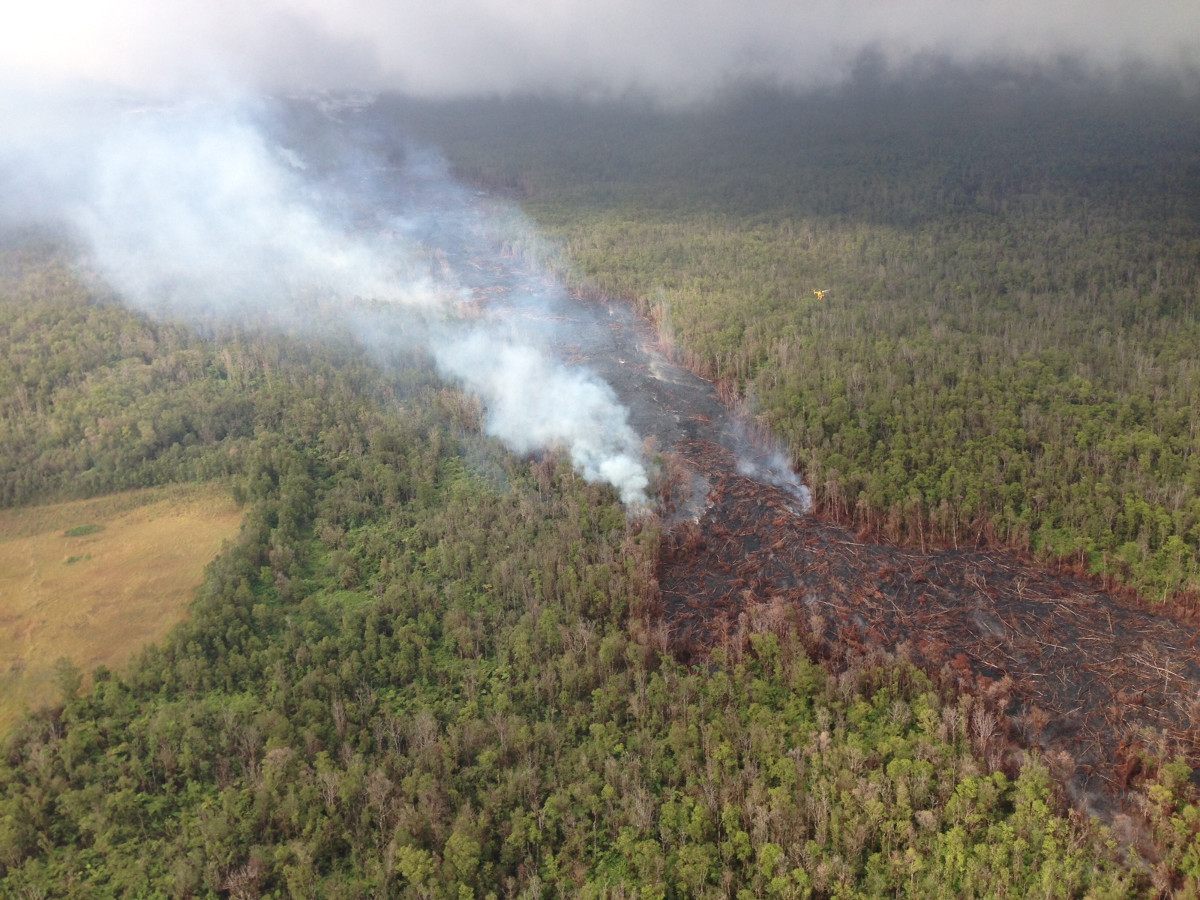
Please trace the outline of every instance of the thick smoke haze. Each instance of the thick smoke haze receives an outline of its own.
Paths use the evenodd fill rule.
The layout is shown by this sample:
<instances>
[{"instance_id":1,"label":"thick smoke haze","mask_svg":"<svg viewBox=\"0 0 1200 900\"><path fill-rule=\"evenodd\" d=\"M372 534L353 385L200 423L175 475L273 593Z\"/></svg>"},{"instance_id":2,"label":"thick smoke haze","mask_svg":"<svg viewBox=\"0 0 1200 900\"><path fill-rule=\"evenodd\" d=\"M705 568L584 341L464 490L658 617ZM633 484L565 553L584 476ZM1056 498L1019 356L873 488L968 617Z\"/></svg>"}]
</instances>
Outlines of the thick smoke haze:
<instances>
[{"instance_id":1,"label":"thick smoke haze","mask_svg":"<svg viewBox=\"0 0 1200 900\"><path fill-rule=\"evenodd\" d=\"M296 156L270 147L248 121L207 105L199 109L132 112L98 144L92 180L74 216L104 270L125 295L144 307L185 312L200 308L210 315L232 315L259 304L259 314L286 314L280 304L300 302L327 293L342 297L360 297L428 308L437 303L437 288L409 263L403 247L391 247L387 255L358 237L342 234L325 223L306 187L289 167L302 168Z\"/></svg>"},{"instance_id":2,"label":"thick smoke haze","mask_svg":"<svg viewBox=\"0 0 1200 900\"><path fill-rule=\"evenodd\" d=\"M0 189L8 222L36 220L64 227L87 252L91 266L128 302L148 312L204 323L233 321L297 331L351 328L370 347L388 335L390 355L400 335L430 351L442 372L480 397L485 406L484 429L518 452L560 447L586 479L611 484L630 507L645 506L648 480L641 459L641 443L611 388L589 370L568 366L554 356L543 327L562 288L546 274L522 282L498 251L498 235L529 227L511 208L495 216L468 190L454 182L437 154L393 144L390 160L374 154L369 135L355 135L353 126L329 117L311 138L313 146L289 145L272 138L271 116L262 104L213 101L149 106L92 98L84 116L52 115L44 104L26 115L18 136L0 140ZM524 317L494 315L472 301L484 273L528 312ZM353 108L328 113L354 116Z\"/></svg>"},{"instance_id":3,"label":"thick smoke haze","mask_svg":"<svg viewBox=\"0 0 1200 900\"><path fill-rule=\"evenodd\" d=\"M1055 64L1067 58L1097 72L1143 71L1194 78L1200 61L1200 5L1193 0L997 0L980 4L961 0L846 0L836 3L807 0L552 0L461 0L446 5L393 0L271 0L247 4L230 0L47 0L8 11L0 35L0 80L41 83L87 79L150 91L226 82L264 90L331 88L393 89L420 95L562 92L607 96L635 93L670 102L696 100L730 83L754 78L794 87L825 83L845 77L865 51L902 71L914 60L932 57L958 63Z\"/></svg>"}]
</instances>

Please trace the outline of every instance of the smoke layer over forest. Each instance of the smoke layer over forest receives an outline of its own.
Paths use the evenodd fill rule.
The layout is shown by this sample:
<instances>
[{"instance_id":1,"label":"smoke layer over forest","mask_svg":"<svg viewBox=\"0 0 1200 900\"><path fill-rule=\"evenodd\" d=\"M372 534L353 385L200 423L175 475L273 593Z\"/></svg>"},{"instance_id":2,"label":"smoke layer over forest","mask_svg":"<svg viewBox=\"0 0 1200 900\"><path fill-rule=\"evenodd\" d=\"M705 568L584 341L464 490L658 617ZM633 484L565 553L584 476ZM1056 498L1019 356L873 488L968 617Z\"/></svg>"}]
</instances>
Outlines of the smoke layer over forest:
<instances>
[{"instance_id":1,"label":"smoke layer over forest","mask_svg":"<svg viewBox=\"0 0 1200 900\"><path fill-rule=\"evenodd\" d=\"M192 0L166 7L143 0L52 0L11 15L0 41L0 162L1 222L67 221L110 282L130 301L165 314L236 315L296 328L352 297L404 311L409 334L420 331L442 369L485 400L488 428L516 449L562 444L586 475L614 483L629 502L639 502L646 484L637 438L604 382L553 362L540 339L484 317L447 327L470 294L461 270L430 258L430 249L481 240L488 223L475 215L466 193L443 174L421 182L443 222L436 238L417 218L361 225L346 210L388 182L417 171L397 172L347 143L340 184L313 176L303 148L274 142L261 127L271 104L258 99L271 92L389 90L434 97L525 93L650 100L664 106L696 103L749 81L793 88L919 73L945 64L996 66L1117 77L1132 73L1190 85L1200 68L1200 8L1184 0L1131 4L1072 0L1034 5L1012 1L981 6L930 0L882 4L861 0L833 7L809 2L589 4L568 0L547 7L502 0L469 0L452 8L375 0L282 0L250 5Z\"/></svg>"},{"instance_id":2,"label":"smoke layer over forest","mask_svg":"<svg viewBox=\"0 0 1200 900\"><path fill-rule=\"evenodd\" d=\"M326 110L323 128L338 137L317 147L289 146L283 105L209 100L148 107L113 101L88 103L75 131L63 127L70 114L30 113L22 142L11 141L0 160L7 223L38 222L64 227L87 251L97 272L127 301L148 312L207 324L228 321L317 333L345 328L384 353L430 350L441 371L479 396L485 405L484 428L520 452L562 447L587 479L612 484L634 507L644 503L647 478L641 459L641 443L609 386L589 370L567 366L551 353L546 314L516 322L492 317L471 300L512 266L498 251L504 236L521 243L529 226L512 209L494 212L451 178L436 154L395 143L388 157L376 155L369 136L354 133L354 106ZM563 288L546 276L513 286L525 306L549 311Z\"/></svg>"}]
</instances>

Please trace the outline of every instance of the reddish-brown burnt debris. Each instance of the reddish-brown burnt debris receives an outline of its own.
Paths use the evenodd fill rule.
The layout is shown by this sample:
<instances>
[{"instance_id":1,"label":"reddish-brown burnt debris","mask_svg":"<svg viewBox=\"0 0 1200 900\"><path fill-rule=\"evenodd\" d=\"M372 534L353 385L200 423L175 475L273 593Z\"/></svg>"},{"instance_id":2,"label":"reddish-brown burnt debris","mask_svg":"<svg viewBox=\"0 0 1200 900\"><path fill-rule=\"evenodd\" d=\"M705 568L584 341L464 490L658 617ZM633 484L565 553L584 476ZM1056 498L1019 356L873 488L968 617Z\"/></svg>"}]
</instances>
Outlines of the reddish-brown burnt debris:
<instances>
[{"instance_id":1,"label":"reddish-brown burnt debris","mask_svg":"<svg viewBox=\"0 0 1200 900\"><path fill-rule=\"evenodd\" d=\"M1044 750L1046 759L1076 801L1107 817L1120 810L1129 782L1138 776L1137 748L1146 746L1162 758L1182 753L1196 766L1200 757L1200 652L1194 626L1114 596L1081 579L1037 568L1013 553L968 549L923 552L862 539L852 531L804 513L802 503L784 487L741 475L731 447L748 452L756 431L727 410L737 393L731 382L723 390L671 361L651 324L617 301L553 293L553 302L521 303L521 292L541 276L516 257L505 260L501 290L491 291L498 274L490 273L480 303L520 322L553 314L557 347L564 360L588 364L608 382L629 411L630 423L664 458L660 479L668 528L659 570L662 610L660 632L671 634L676 654L701 662L708 649L744 634L743 623L766 610L804 628L814 649L836 668L858 654L892 653L986 699L991 709L1003 712L1015 738ZM990 740L977 741L997 765L1007 751L1004 723L996 719Z\"/></svg>"},{"instance_id":2,"label":"reddish-brown burnt debris","mask_svg":"<svg viewBox=\"0 0 1200 900\"><path fill-rule=\"evenodd\" d=\"M1165 754L1183 753L1195 761L1200 744L1200 653L1194 628L1115 598L1079 579L1036 569L1012 554L959 549L924 553L860 540L849 530L801 513L795 498L784 490L740 476L730 452L715 442L698 441L677 445L676 452L710 482L709 505L700 520L679 522L668 534L659 570L663 612L680 655L697 657L738 631L738 620L760 604L784 605L810 632L815 645L834 662L849 652L880 650L896 654L1000 704L1023 740L1039 746L1075 797L1098 811L1120 796L1138 767L1127 749L1143 744Z\"/></svg>"}]
</instances>

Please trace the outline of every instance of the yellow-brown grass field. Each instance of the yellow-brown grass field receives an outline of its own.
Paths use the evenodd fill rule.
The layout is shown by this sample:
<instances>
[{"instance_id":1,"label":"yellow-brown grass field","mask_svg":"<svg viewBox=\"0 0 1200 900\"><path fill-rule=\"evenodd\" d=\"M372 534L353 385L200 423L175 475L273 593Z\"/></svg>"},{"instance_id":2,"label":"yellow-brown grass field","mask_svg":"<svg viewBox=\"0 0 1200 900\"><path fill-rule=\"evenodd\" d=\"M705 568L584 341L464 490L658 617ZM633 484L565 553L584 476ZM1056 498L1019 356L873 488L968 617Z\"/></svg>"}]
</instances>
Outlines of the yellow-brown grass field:
<instances>
[{"instance_id":1,"label":"yellow-brown grass field","mask_svg":"<svg viewBox=\"0 0 1200 900\"><path fill-rule=\"evenodd\" d=\"M147 489L82 501L0 511L0 736L28 706L53 701L59 696L53 681L56 661L68 657L85 673L101 663L115 669L125 665L135 650L162 637L185 616L206 565L237 532L242 516L224 484Z\"/></svg>"}]
</instances>

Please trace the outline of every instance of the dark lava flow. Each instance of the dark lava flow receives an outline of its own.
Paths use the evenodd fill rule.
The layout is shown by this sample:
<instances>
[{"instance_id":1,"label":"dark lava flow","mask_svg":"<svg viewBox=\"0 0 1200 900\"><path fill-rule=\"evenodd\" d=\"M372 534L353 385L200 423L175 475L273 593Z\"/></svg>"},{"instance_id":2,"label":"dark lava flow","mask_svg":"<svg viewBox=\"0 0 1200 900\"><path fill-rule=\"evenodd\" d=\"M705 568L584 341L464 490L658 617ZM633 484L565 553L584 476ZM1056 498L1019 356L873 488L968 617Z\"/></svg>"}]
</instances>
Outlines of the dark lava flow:
<instances>
[{"instance_id":1,"label":"dark lava flow","mask_svg":"<svg viewBox=\"0 0 1200 900\"><path fill-rule=\"evenodd\" d=\"M754 611L779 610L798 623L836 668L857 654L899 655L990 701L969 723L973 739L994 764L1003 759L1010 735L1039 748L1076 803L1110 821L1123 810L1140 745L1167 756L1182 752L1195 764L1200 755L1200 650L1194 625L1137 607L1070 576L1038 569L1013 553L960 549L925 552L862 540L853 531L812 516L798 479L744 439L710 383L673 364L659 351L653 328L622 303L573 298L525 252L514 252L510 229L501 222L512 210L454 183L438 160L409 154L407 163L356 175L366 228L402 228L406 238L423 243L468 295L468 314L486 317L553 351L567 363L586 365L604 377L630 411L631 422L667 474L666 535L659 573L662 610L680 656L702 660L706 648L734 638Z\"/></svg>"},{"instance_id":2,"label":"dark lava flow","mask_svg":"<svg viewBox=\"0 0 1200 900\"><path fill-rule=\"evenodd\" d=\"M659 573L663 612L679 656L702 659L706 648L731 638L753 609L782 605L835 665L856 654L886 653L901 656L954 684L986 698L997 717L981 708L969 725L975 743L996 765L1004 758L1011 737L1038 748L1076 804L1110 822L1123 812L1141 745L1168 756L1181 752L1194 761L1200 748L1200 650L1195 625L1137 607L1076 577L1040 569L1013 553L959 548L925 552L862 540L851 530L810 515L806 500L743 434L719 400L713 385L671 362L659 351L652 326L621 303L559 296L552 311L533 311L492 284L489 305L514 316L554 315L560 355L600 372L631 411L631 422L673 469L671 507L664 516L668 531Z\"/></svg>"},{"instance_id":3,"label":"dark lava flow","mask_svg":"<svg viewBox=\"0 0 1200 900\"><path fill-rule=\"evenodd\" d=\"M905 658L956 685L988 699L993 716L982 707L968 724L975 743L996 765L1004 758L1011 737L1042 749L1045 760L1076 803L1109 822L1123 811L1140 746L1196 760L1200 742L1200 637L1192 624L1126 602L1079 578L1038 568L1014 553L971 549L915 550L861 539L854 531L810 515L805 499L743 434L719 400L713 385L671 362L659 351L652 326L621 303L562 296L554 305L559 351L566 359L593 367L614 387L649 446L671 462L675 482L659 574L663 615L671 627L677 654L702 659L706 648L731 639L749 611L782 605L836 666L854 655L881 651ZM494 294L491 301L515 316L526 314L522 302Z\"/></svg>"}]
</instances>

